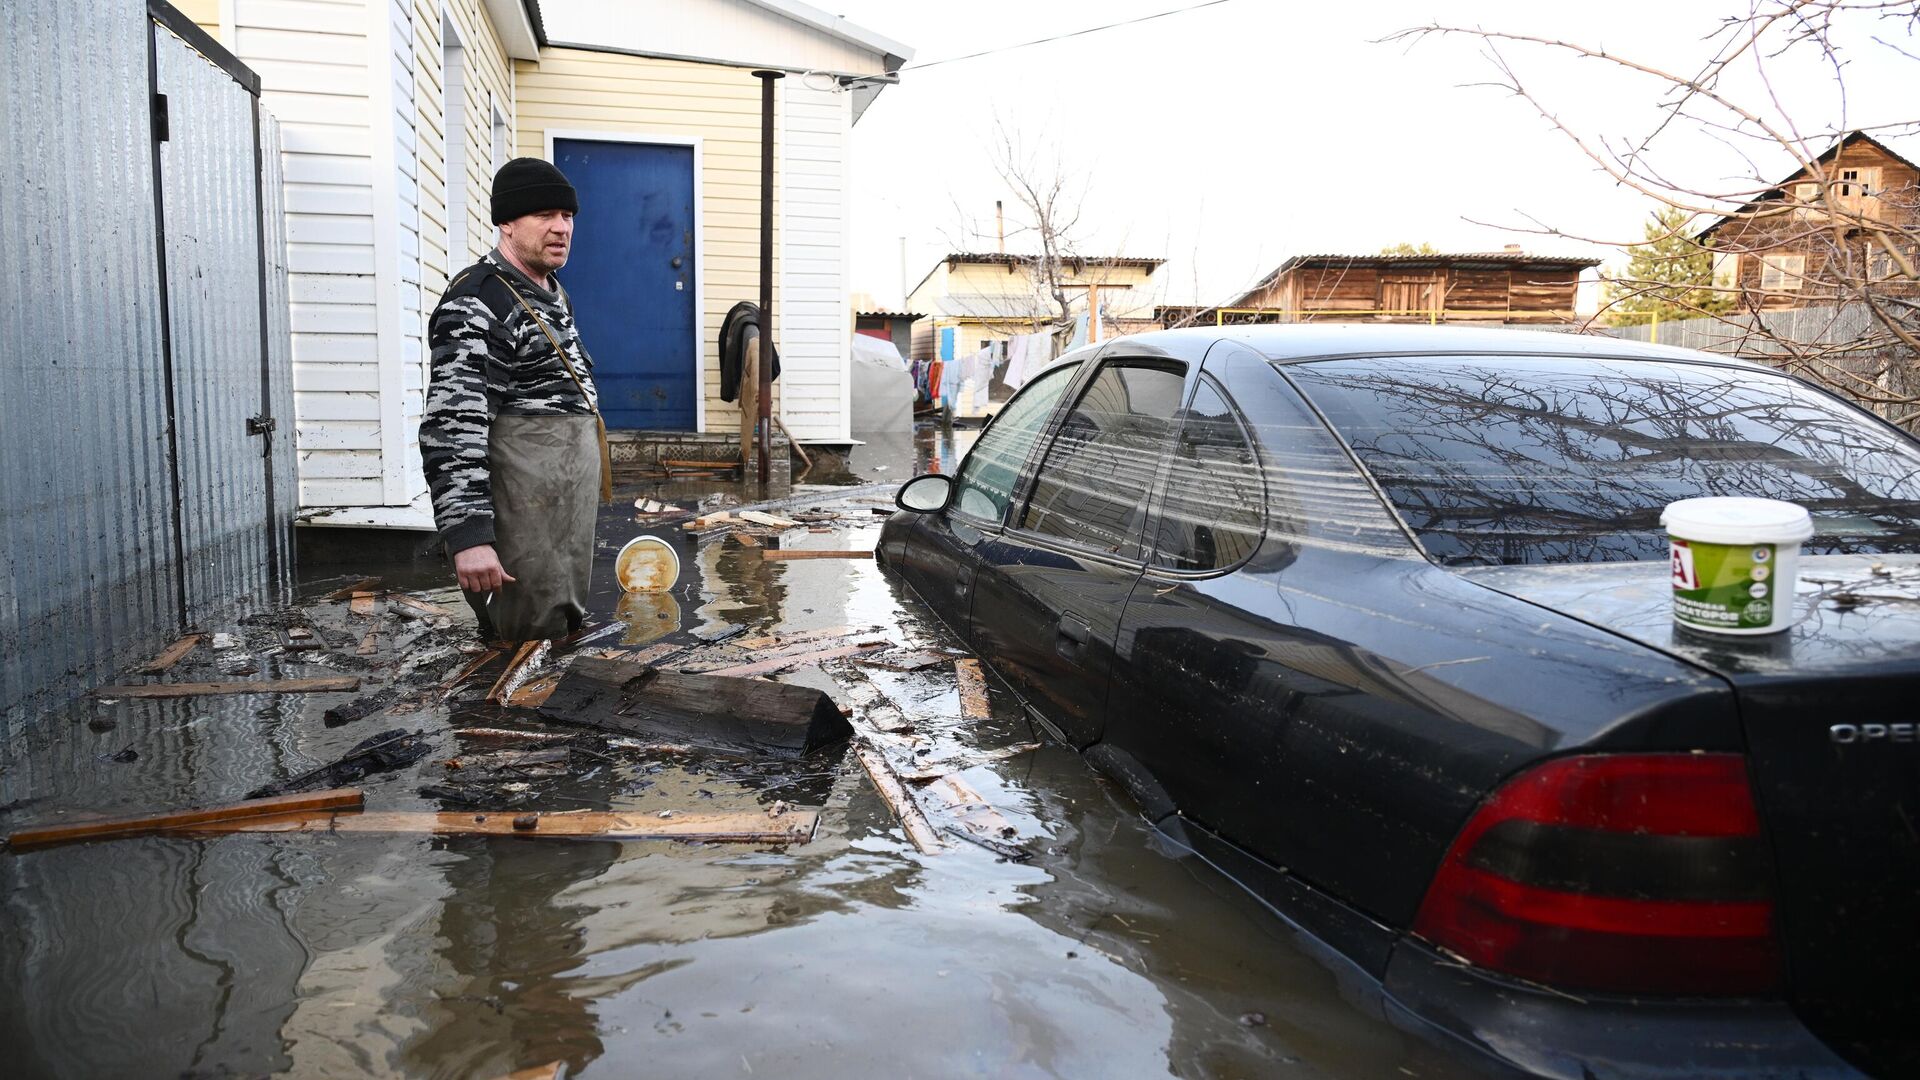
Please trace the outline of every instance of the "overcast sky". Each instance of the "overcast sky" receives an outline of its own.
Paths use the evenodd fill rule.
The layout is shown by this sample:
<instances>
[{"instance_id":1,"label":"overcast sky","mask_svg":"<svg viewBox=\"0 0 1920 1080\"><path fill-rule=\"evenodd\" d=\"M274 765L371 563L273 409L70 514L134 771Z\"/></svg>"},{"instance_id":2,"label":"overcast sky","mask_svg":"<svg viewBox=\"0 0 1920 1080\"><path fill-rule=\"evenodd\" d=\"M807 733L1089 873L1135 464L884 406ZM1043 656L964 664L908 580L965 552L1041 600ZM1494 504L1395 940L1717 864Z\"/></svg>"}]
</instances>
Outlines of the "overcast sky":
<instances>
[{"instance_id":1,"label":"overcast sky","mask_svg":"<svg viewBox=\"0 0 1920 1080\"><path fill-rule=\"evenodd\" d=\"M991 167L996 124L1007 126L1085 184L1082 245L1085 252L1164 257L1165 300L1222 302L1290 255L1321 252L1368 253L1397 242L1429 242L1445 250L1497 250L1509 242L1548 253L1607 255L1606 250L1473 222L1522 225L1528 213L1575 233L1632 240L1651 205L1644 196L1616 187L1523 101L1483 85L1494 73L1477 44L1461 38L1413 45L1374 43L1395 30L1435 20L1576 40L1659 65L1698 66L1721 15L1746 8L1739 0L1612 0L1599 4L1506 0L1448 3L1378 0L1330 4L1232 0L1205 9L1026 49L903 73L854 127L853 286L887 305L901 300L903 236L908 288L950 249L992 250L993 200L1011 198ZM816 4L916 49L922 63L1184 6L1184 0L816 0ZM1779 62L1768 73L1785 110L1807 130L1920 119L1920 63L1894 49L1920 54L1920 43L1899 26L1875 25L1848 36L1845 108L1831 68ZM1564 120L1584 130L1624 136L1650 131L1657 87L1584 63L1515 46L1507 56ZM1727 147L1689 128L1670 133L1659 146L1661 167L1708 188L1746 170Z\"/></svg>"}]
</instances>

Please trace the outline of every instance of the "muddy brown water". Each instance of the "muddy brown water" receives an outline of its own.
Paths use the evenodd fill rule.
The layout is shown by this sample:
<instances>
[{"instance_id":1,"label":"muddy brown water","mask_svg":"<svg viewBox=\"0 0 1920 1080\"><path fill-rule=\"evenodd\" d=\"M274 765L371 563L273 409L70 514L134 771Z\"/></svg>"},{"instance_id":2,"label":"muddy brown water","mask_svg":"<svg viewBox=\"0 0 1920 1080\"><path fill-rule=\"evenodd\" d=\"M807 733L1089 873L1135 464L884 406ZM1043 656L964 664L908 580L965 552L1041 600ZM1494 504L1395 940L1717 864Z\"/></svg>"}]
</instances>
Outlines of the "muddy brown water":
<instances>
[{"instance_id":1,"label":"muddy brown water","mask_svg":"<svg viewBox=\"0 0 1920 1080\"><path fill-rule=\"evenodd\" d=\"M937 856L915 852L850 755L759 769L695 756L630 751L536 788L541 809L746 809L778 799L825 808L815 840L792 847L357 835L151 837L0 854L0 1074L10 1077L339 1076L490 1077L558 1060L572 1077L1439 1077L1461 1075L1458 1065L1349 1004L1271 913L1216 872L1165 847L1129 799L1070 752L1052 745L963 773L1014 826L1034 858L1022 865L961 844ZM447 777L442 761L461 752L448 724L502 718L463 702L326 728L319 714L349 694L89 703L43 721L0 751L0 831L85 813L130 813L235 800L263 782L310 769L385 727L426 730L435 750L415 768L363 781L370 808L440 809L416 789ZM706 480L629 487L600 523L603 572L621 543L644 530L668 537L684 564L672 601L626 608L627 640L744 624L767 633L868 626L905 645L953 644L916 601L874 564L840 560L761 562L732 542L637 525L628 506L639 493L690 506L697 498L753 498ZM317 597L341 581L310 583L304 608L346 655L324 662L268 654L269 628L236 626L249 642L232 654L200 649L169 679L209 679L253 665L262 677L361 671L370 690L437 679L463 626L437 632L385 618L381 655L352 656L361 622ZM827 480L905 480L917 462L955 456L953 441L928 437L834 466ZM913 716L958 716L950 668L870 676ZM986 749L1038 737L996 688L993 719L960 735ZM881 519L868 513L793 545L872 547ZM434 588L433 601L459 608L444 571L367 567L392 586ZM621 601L600 572L595 610L616 618ZM837 692L830 673L814 668L781 677ZM844 501L847 493L801 486L799 496Z\"/></svg>"}]
</instances>

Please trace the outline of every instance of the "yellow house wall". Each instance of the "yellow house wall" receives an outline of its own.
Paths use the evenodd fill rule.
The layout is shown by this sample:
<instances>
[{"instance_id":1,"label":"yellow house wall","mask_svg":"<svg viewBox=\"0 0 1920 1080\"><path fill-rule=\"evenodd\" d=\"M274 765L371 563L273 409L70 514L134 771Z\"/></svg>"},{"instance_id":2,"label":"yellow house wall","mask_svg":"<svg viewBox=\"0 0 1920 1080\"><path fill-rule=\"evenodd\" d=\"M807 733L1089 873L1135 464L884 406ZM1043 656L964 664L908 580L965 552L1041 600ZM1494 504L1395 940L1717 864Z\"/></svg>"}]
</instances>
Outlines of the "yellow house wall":
<instances>
[{"instance_id":1,"label":"yellow house wall","mask_svg":"<svg viewBox=\"0 0 1920 1080\"><path fill-rule=\"evenodd\" d=\"M546 158L548 131L583 131L700 137L700 246L695 255L703 302L700 357L705 431L738 431L738 405L719 398L718 333L727 308L742 299L757 299L759 246L760 84L747 69L565 49L543 50L539 61L515 61L517 154ZM612 350L618 343L595 342L593 326L580 328L590 351ZM781 207L776 204L776 312L782 303L778 293ZM580 229L592 228L591 208L583 208ZM780 409L780 384L776 383L774 409Z\"/></svg>"}]
</instances>

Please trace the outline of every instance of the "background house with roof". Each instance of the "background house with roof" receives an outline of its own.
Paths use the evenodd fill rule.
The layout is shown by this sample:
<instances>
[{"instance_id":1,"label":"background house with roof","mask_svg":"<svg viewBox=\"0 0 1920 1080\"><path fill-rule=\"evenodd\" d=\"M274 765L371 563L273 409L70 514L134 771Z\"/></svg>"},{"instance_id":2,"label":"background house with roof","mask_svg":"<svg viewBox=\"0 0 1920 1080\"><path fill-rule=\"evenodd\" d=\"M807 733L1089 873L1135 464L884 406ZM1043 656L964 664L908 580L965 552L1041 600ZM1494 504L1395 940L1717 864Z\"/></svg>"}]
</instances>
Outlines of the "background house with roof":
<instances>
[{"instance_id":1,"label":"background house with roof","mask_svg":"<svg viewBox=\"0 0 1920 1080\"><path fill-rule=\"evenodd\" d=\"M1501 252L1361 255L1319 254L1290 257L1248 291L1220 307L1161 307L1158 314L1163 325L1191 325L1197 322L1393 322L1478 325L1554 325L1574 322L1581 277L1599 265L1599 259L1543 256L1524 253L1515 246Z\"/></svg>"},{"instance_id":2,"label":"background house with roof","mask_svg":"<svg viewBox=\"0 0 1920 1080\"><path fill-rule=\"evenodd\" d=\"M952 253L937 263L907 295L906 310L925 316L913 324L911 359L959 359L991 344L1046 329L1063 317L1046 284L1045 264L1039 256L1002 253ZM1165 259L1116 256L1093 256L1062 259L1058 276L1073 316L1085 315L1091 299L1101 314L1099 330L1089 329L1089 335L1098 340L1154 327L1154 275Z\"/></svg>"},{"instance_id":3,"label":"background house with roof","mask_svg":"<svg viewBox=\"0 0 1920 1080\"><path fill-rule=\"evenodd\" d=\"M1696 234L1696 239L1717 249L1715 264L1716 285L1738 289L1738 307L1745 310L1778 310L1846 300L1840 281L1870 279L1883 295L1920 295L1920 284L1901 280L1892 250L1901 251L1912 263L1920 263L1920 245L1913 238L1920 227L1920 166L1885 143L1859 130L1838 139L1829 149L1732 214L1718 219ZM1864 221L1844 223L1836 236L1833 210L1859 216Z\"/></svg>"},{"instance_id":4,"label":"background house with roof","mask_svg":"<svg viewBox=\"0 0 1920 1080\"><path fill-rule=\"evenodd\" d=\"M513 155L555 159L581 189L583 212L572 263L561 275L575 302L613 429L738 436L738 406L719 399L717 334L733 303L757 298L761 86L755 68L788 73L776 84L775 333L784 364L773 407L797 441L849 440L848 248L851 126L912 53L906 47L797 0L360 0L321 4L262 0L185 0L186 14L261 75L263 103L283 121L300 516L303 523L431 529L432 518L416 440L427 377L426 318L449 277L493 246L487 203L494 169Z\"/></svg>"}]
</instances>

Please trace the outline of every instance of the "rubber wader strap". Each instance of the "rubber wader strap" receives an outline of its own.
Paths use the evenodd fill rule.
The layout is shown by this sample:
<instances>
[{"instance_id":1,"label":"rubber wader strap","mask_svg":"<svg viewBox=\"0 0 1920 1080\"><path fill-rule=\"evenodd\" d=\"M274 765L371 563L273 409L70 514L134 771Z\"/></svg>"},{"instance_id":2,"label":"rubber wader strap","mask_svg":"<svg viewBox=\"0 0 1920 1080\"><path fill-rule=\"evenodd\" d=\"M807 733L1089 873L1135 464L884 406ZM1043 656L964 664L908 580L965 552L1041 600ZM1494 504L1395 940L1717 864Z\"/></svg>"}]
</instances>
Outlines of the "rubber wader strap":
<instances>
[{"instance_id":1,"label":"rubber wader strap","mask_svg":"<svg viewBox=\"0 0 1920 1080\"><path fill-rule=\"evenodd\" d=\"M607 428L597 406L593 404L569 358L545 322L504 275L498 276L548 339L570 378L574 381L584 400L589 402L596 422L601 464L601 478L600 491L602 503L612 503L612 479L613 473Z\"/></svg>"}]
</instances>

